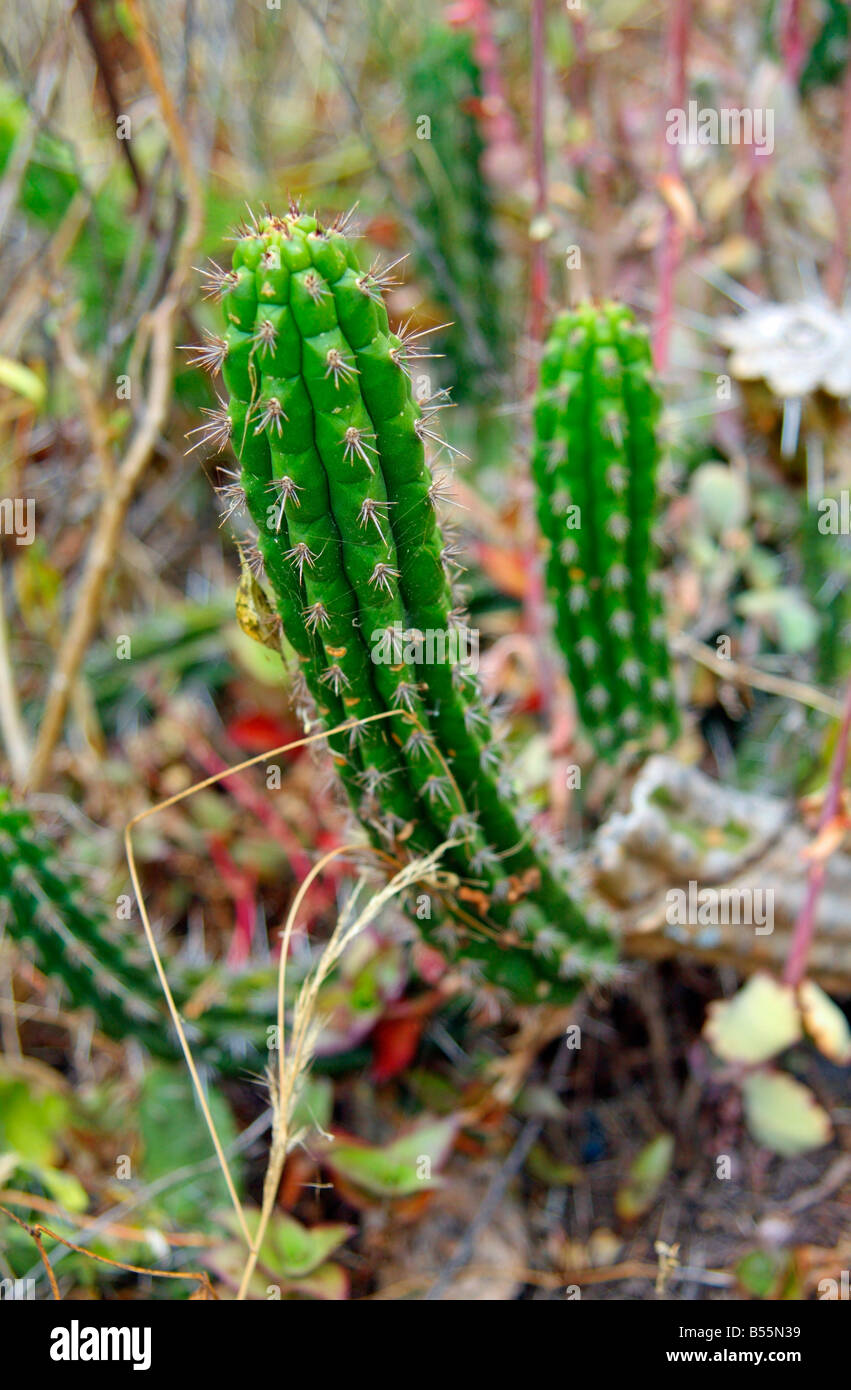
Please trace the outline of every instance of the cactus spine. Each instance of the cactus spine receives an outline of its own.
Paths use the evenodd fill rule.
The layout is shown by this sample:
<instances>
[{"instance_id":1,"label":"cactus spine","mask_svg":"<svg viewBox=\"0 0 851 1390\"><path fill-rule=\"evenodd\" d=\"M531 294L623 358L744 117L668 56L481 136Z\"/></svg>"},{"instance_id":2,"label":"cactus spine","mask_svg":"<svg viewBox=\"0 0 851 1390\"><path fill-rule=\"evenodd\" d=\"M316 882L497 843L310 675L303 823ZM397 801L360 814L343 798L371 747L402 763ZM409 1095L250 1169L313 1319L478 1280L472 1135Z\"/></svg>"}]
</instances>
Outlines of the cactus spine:
<instances>
[{"instance_id":1,"label":"cactus spine","mask_svg":"<svg viewBox=\"0 0 851 1390\"><path fill-rule=\"evenodd\" d=\"M589 737L601 755L612 756L628 741L648 736L659 725L670 733L677 723L651 530L656 510L657 426L661 403L651 381L651 358L646 336L623 305L605 304L563 313L554 325L545 350L535 411L535 443L532 462L540 525L548 544L547 583L556 614L557 640L566 659L581 720Z\"/></svg>"},{"instance_id":2,"label":"cactus spine","mask_svg":"<svg viewBox=\"0 0 851 1390\"><path fill-rule=\"evenodd\" d=\"M258 530L258 554L306 686L326 728L351 720L351 730L333 737L331 749L355 811L376 841L398 859L458 840L446 863L460 878L475 909L465 911L450 944L465 958L477 961L482 977L528 1000L568 995L591 964L611 956L610 936L587 921L516 821L489 717L471 672L460 660L419 664L401 633L448 634L460 620L447 576L458 564L438 525L436 510L444 484L427 466L426 443L438 454L444 447L436 428L442 397L421 406L412 397L411 373L418 345L391 332L383 301L381 272L362 270L341 221L326 227L294 206L285 217L266 215L242 230L228 272L213 273L210 290L223 304L225 331L201 348L197 360L222 373L230 404L212 415L201 436L223 447L229 437L240 464L237 486ZM400 717L363 726L358 719L395 710Z\"/></svg>"}]
</instances>

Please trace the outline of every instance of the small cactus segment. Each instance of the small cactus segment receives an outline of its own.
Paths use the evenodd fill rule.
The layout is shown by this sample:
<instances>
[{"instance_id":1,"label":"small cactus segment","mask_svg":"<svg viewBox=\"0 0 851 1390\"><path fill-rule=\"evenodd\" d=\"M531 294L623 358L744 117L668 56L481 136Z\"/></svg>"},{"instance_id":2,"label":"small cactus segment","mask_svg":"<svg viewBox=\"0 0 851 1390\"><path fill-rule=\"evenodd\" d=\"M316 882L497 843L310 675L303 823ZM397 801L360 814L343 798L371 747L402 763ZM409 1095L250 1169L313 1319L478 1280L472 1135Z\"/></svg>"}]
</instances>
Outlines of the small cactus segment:
<instances>
[{"instance_id":1,"label":"small cactus segment","mask_svg":"<svg viewBox=\"0 0 851 1390\"><path fill-rule=\"evenodd\" d=\"M659 725L670 734L677 724L652 532L656 509L657 427L661 401L651 381L651 360L647 337L624 306L585 306L558 317L546 346L535 413L535 444L532 461L540 524L548 544L547 583L556 612L558 641L567 662L582 722L596 749L611 757L626 743L649 736Z\"/></svg>"},{"instance_id":2,"label":"small cactus segment","mask_svg":"<svg viewBox=\"0 0 851 1390\"><path fill-rule=\"evenodd\" d=\"M436 429L442 396L429 403L414 403L410 375L418 347L390 330L378 273L362 271L350 242L335 224L327 227L293 207L287 216L255 219L237 240L231 270L217 275L213 289L222 299L226 329L209 367L220 370L231 402L207 431L215 443L226 419L241 470L239 485L258 531L258 550L285 633L296 654L323 726L351 721L351 728L333 738L332 752L355 812L378 844L398 859L432 850L444 840L458 841L445 860L467 896L456 943L459 954L479 961L483 976L526 999L568 994L592 958L611 956L609 933L590 925L533 846L513 813L500 750L474 676L457 644L462 619L449 583L457 562L437 523L442 477L432 475L425 453L446 450ZM357 722L390 711L397 717L367 724ZM422 640L436 645L422 656Z\"/></svg>"},{"instance_id":3,"label":"small cactus segment","mask_svg":"<svg viewBox=\"0 0 851 1390\"><path fill-rule=\"evenodd\" d=\"M414 187L414 210L417 220L441 255L466 313L466 323L435 278L428 258L419 257L419 266L443 315L452 321L445 338L447 380L458 402L483 400L493 393L505 339L499 312L498 256L492 193L482 170L485 148L478 114L482 104L481 74L474 56L471 34L434 25L426 33L408 79L406 104L410 121L416 125L411 162Z\"/></svg>"}]
</instances>

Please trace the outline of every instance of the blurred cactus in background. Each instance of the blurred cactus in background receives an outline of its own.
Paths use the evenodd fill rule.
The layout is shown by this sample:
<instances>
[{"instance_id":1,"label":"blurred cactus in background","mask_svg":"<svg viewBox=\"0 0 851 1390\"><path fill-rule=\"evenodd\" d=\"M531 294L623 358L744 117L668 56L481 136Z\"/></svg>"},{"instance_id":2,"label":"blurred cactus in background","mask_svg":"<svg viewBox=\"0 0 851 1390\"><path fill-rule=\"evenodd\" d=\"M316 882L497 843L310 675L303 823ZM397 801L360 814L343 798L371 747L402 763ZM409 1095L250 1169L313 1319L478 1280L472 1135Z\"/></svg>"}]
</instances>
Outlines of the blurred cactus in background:
<instances>
[{"instance_id":1,"label":"blurred cactus in background","mask_svg":"<svg viewBox=\"0 0 851 1390\"><path fill-rule=\"evenodd\" d=\"M458 402L488 400L496 393L499 371L505 364L505 327L501 320L501 289L491 190L483 172L485 146L480 125L483 95L480 73L473 54L473 40L468 32L435 26L427 29L408 77L406 103L417 133L412 142L411 166L414 183L413 210L418 221L443 258L470 323L462 324L433 278L428 261L421 256L419 265L441 314L456 321L448 326L445 338L448 381Z\"/></svg>"},{"instance_id":2,"label":"blurred cactus in background","mask_svg":"<svg viewBox=\"0 0 851 1390\"><path fill-rule=\"evenodd\" d=\"M662 403L652 384L649 341L625 307L609 304L599 307L587 305L558 317L546 346L536 407L533 469L541 528L548 543L547 582L556 615L556 637L568 666L582 724L597 751L608 757L633 740L647 738L660 727L670 736L677 723L652 530L657 507L656 476L659 453L656 431Z\"/></svg>"}]
</instances>

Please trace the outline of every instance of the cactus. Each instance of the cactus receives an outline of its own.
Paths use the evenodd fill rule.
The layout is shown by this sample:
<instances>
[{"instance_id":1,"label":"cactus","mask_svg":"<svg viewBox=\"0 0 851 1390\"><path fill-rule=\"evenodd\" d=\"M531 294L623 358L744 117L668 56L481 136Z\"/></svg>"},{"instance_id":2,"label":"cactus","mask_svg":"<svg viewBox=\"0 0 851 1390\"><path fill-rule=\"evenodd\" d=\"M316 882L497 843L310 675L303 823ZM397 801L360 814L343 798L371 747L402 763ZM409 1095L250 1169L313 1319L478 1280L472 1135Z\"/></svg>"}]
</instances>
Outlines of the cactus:
<instances>
[{"instance_id":1,"label":"cactus","mask_svg":"<svg viewBox=\"0 0 851 1390\"><path fill-rule=\"evenodd\" d=\"M646 337L624 306L609 304L599 307L588 305L559 316L546 345L535 412L535 444L532 463L540 525L548 544L547 583L556 613L557 640L567 662L581 720L592 743L603 756L613 756L627 741L647 736L658 725L670 733L677 723L651 530L656 507L657 425L661 402L651 382L650 352Z\"/></svg>"},{"instance_id":2,"label":"cactus","mask_svg":"<svg viewBox=\"0 0 851 1390\"><path fill-rule=\"evenodd\" d=\"M133 1037L158 1056L175 1054L163 1032L162 1001L155 981L142 961L138 942L108 923L101 907L90 899L80 878L65 871L50 841L37 832L27 809L11 805L7 790L0 788L0 930L19 943L27 940L34 948L39 968L52 979L64 982L72 1006L92 1009L105 1033L113 1037Z\"/></svg>"},{"instance_id":3,"label":"cactus","mask_svg":"<svg viewBox=\"0 0 851 1390\"><path fill-rule=\"evenodd\" d=\"M504 334L500 323L497 243L495 238L492 196L482 169L485 148L477 113L482 101L481 80L469 33L436 27L429 28L408 79L407 105L411 121L429 118L428 138L415 138L411 161L416 219L445 262L464 312L464 318L435 279L429 259L420 256L419 265L443 314L452 320L445 339L450 388L458 401L484 401L494 393L498 371L503 362Z\"/></svg>"},{"instance_id":4,"label":"cactus","mask_svg":"<svg viewBox=\"0 0 851 1390\"><path fill-rule=\"evenodd\" d=\"M222 375L230 402L211 412L200 437L222 449L230 439L240 465L239 478L225 487L229 509L245 502L258 531L254 567L262 566L287 640L296 654L304 686L325 729L348 721L350 728L328 739L351 804L375 844L397 861L454 840L444 865L459 881L448 905L458 919L440 932L450 952L478 963L480 976L523 1000L569 997L580 977L612 956L609 932L588 921L515 818L501 754L474 676L462 660L417 661L416 633L448 644L462 619L446 576L459 567L454 548L443 539L436 513L446 481L426 463L426 443L437 457L446 448L436 427L445 396L415 404L410 386L419 340L391 332L383 301L381 271L362 271L342 218L326 227L293 205L287 215L255 218L238 235L230 270L211 273L208 292L223 302L224 335L210 335L193 360ZM397 717L375 724L358 721L391 710ZM437 924L423 921L423 931L433 936Z\"/></svg>"},{"instance_id":5,"label":"cactus","mask_svg":"<svg viewBox=\"0 0 851 1390\"><path fill-rule=\"evenodd\" d=\"M111 919L85 879L66 870L51 840L37 829L27 808L12 805L7 790L0 787L0 932L31 956L40 971L63 989L68 1003L75 1009L88 1010L102 1033L118 1041L131 1040L159 1058L179 1059L181 1052L151 960L138 928L123 920ZM267 1050L269 1028L276 1018L277 966L273 961L249 962L239 969L195 958L176 955L165 961L169 982L196 1059L220 1074L244 1074ZM334 1023L321 1031L316 1047L318 1062L355 1049L380 1016L387 999L395 997L404 982L405 970L400 945L374 938L369 951L346 957L320 992L319 1013ZM294 998L311 963L308 954L288 963L288 1000Z\"/></svg>"}]
</instances>

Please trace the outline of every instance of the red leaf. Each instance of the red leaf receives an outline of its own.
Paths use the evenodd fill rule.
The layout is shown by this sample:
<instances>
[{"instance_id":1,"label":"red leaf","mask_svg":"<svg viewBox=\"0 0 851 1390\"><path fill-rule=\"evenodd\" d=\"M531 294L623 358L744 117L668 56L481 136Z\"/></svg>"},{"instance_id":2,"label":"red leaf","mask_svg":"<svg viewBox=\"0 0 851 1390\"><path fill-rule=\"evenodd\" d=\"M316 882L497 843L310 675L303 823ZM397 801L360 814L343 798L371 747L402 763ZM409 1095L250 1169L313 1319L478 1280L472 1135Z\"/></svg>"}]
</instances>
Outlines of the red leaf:
<instances>
[{"instance_id":1,"label":"red leaf","mask_svg":"<svg viewBox=\"0 0 851 1390\"><path fill-rule=\"evenodd\" d=\"M411 1063L416 1053L425 1022L424 1018L415 1016L382 1020L376 1027L373 1033L374 1052L372 1073L375 1081L384 1082L399 1074Z\"/></svg>"},{"instance_id":2,"label":"red leaf","mask_svg":"<svg viewBox=\"0 0 851 1390\"><path fill-rule=\"evenodd\" d=\"M239 748L250 753L261 753L294 741L301 737L301 733L293 723L285 723L274 716L261 711L235 717L226 727L227 736ZM301 750L295 750L292 756L297 756Z\"/></svg>"}]
</instances>

